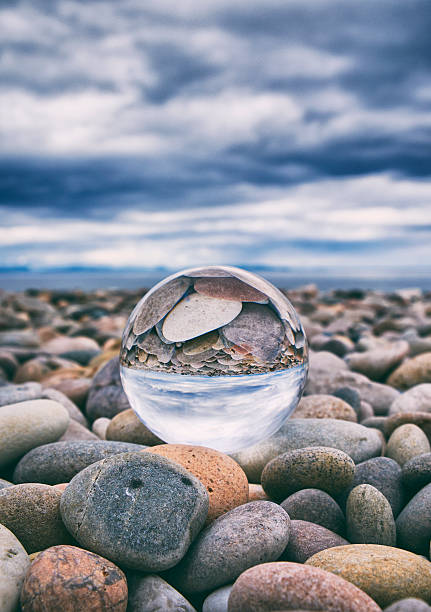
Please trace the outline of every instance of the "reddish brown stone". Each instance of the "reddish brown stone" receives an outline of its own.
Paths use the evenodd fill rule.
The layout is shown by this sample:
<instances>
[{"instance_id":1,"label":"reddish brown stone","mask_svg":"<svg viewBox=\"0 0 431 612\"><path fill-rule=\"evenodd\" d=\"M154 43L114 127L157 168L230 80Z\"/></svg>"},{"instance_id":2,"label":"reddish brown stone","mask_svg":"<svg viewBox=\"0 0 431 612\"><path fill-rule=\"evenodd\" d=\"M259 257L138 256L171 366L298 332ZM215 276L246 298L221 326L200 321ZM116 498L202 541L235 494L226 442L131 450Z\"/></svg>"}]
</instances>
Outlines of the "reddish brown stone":
<instances>
[{"instance_id":1,"label":"reddish brown stone","mask_svg":"<svg viewBox=\"0 0 431 612\"><path fill-rule=\"evenodd\" d=\"M22 612L79 612L85 610L85 612L125 612L127 607L128 592L126 578L122 571L111 562L95 554L77 547L64 545L51 547L39 553L32 563L24 581L21 596Z\"/></svg>"}]
</instances>

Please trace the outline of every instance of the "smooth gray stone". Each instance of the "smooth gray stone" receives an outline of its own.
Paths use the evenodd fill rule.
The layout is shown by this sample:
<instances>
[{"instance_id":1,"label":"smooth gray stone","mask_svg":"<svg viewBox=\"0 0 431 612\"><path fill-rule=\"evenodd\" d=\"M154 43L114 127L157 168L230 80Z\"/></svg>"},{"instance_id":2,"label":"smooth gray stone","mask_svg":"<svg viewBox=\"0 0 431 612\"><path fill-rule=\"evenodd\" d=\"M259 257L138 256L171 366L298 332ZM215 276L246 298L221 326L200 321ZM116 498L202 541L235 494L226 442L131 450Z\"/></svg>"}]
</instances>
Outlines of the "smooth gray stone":
<instances>
[{"instance_id":1,"label":"smooth gray stone","mask_svg":"<svg viewBox=\"0 0 431 612\"><path fill-rule=\"evenodd\" d=\"M422 488L431 482L431 453L427 453L412 458L403 465L402 470L402 481L404 485L410 489L418 489Z\"/></svg>"},{"instance_id":2,"label":"smooth gray stone","mask_svg":"<svg viewBox=\"0 0 431 612\"><path fill-rule=\"evenodd\" d=\"M27 453L18 463L14 472L13 479L15 483L35 482L53 485L68 482L80 471L92 464L113 455L130 452L137 452L143 450L146 446L130 443L113 441L93 440L86 440L76 441L70 440L40 446Z\"/></svg>"},{"instance_id":3,"label":"smooth gray stone","mask_svg":"<svg viewBox=\"0 0 431 612\"><path fill-rule=\"evenodd\" d=\"M14 485L10 482L6 480L0 478L0 490Z\"/></svg>"},{"instance_id":4,"label":"smooth gray stone","mask_svg":"<svg viewBox=\"0 0 431 612\"><path fill-rule=\"evenodd\" d=\"M203 603L202 612L228 612L228 602L229 596L233 586L233 584L230 584L217 589L207 596Z\"/></svg>"},{"instance_id":5,"label":"smooth gray stone","mask_svg":"<svg viewBox=\"0 0 431 612\"><path fill-rule=\"evenodd\" d=\"M130 612L196 612L195 608L175 589L168 583L160 577L156 575L143 575L133 574L128 576L128 588L129 594L127 611Z\"/></svg>"},{"instance_id":6,"label":"smooth gray stone","mask_svg":"<svg viewBox=\"0 0 431 612\"><path fill-rule=\"evenodd\" d=\"M66 430L70 421L68 411L60 404L52 400L42 399L38 400L30 400L0 407L0 467L13 462L33 448L57 440Z\"/></svg>"},{"instance_id":7,"label":"smooth gray stone","mask_svg":"<svg viewBox=\"0 0 431 612\"><path fill-rule=\"evenodd\" d=\"M185 293L192 283L191 279L181 276L165 284L154 291L152 290L145 296L137 306L137 314L133 326L133 332L138 336L146 332L159 322L175 305Z\"/></svg>"},{"instance_id":8,"label":"smooth gray stone","mask_svg":"<svg viewBox=\"0 0 431 612\"><path fill-rule=\"evenodd\" d=\"M111 418L122 411L131 408L126 395L121 384L119 364L119 359L115 356L103 366L93 379L86 403L86 413L89 419L93 421L101 417Z\"/></svg>"},{"instance_id":9,"label":"smooth gray stone","mask_svg":"<svg viewBox=\"0 0 431 612\"><path fill-rule=\"evenodd\" d=\"M431 532L431 484L428 484L415 495L405 507L399 515L396 521L398 540L398 546L419 554L426 556L428 558L430 546Z\"/></svg>"},{"instance_id":10,"label":"smooth gray stone","mask_svg":"<svg viewBox=\"0 0 431 612\"><path fill-rule=\"evenodd\" d=\"M201 532L182 561L172 572L173 581L180 589L190 593L203 592L233 581L245 570L257 564L278 560L288 542L290 531L290 517L279 505L269 501L255 501L236 507L218 518Z\"/></svg>"},{"instance_id":11,"label":"smooth gray stone","mask_svg":"<svg viewBox=\"0 0 431 612\"><path fill-rule=\"evenodd\" d=\"M425 601L415 598L407 598L398 601L385 608L384 608L383 612L431 612L431 607Z\"/></svg>"},{"instance_id":12,"label":"smooth gray stone","mask_svg":"<svg viewBox=\"0 0 431 612\"><path fill-rule=\"evenodd\" d=\"M36 333L30 330L14 330L10 331L0 331L0 346L12 346L28 348L36 348L40 346L40 343Z\"/></svg>"},{"instance_id":13,"label":"smooth gray stone","mask_svg":"<svg viewBox=\"0 0 431 612\"><path fill-rule=\"evenodd\" d=\"M59 438L59 442L63 441L82 440L92 440L99 441L98 436L93 433L87 428L80 423L72 419L71 419L68 427L64 434Z\"/></svg>"},{"instance_id":14,"label":"smooth gray stone","mask_svg":"<svg viewBox=\"0 0 431 612\"><path fill-rule=\"evenodd\" d=\"M402 473L401 468L397 462L387 457L375 457L356 465L355 473L353 482L344 494L338 498L341 507L344 508L350 491L355 487L361 484L370 484L382 493L388 501L391 506L394 517L398 515L402 508L404 503L404 493L402 483Z\"/></svg>"},{"instance_id":15,"label":"smooth gray stone","mask_svg":"<svg viewBox=\"0 0 431 612\"><path fill-rule=\"evenodd\" d=\"M320 525L331 531L343 536L345 532L345 517L338 503L327 493L319 489L307 488L298 491L289 496L281 503L281 507L287 512L292 520L302 520Z\"/></svg>"},{"instance_id":16,"label":"smooth gray stone","mask_svg":"<svg viewBox=\"0 0 431 612\"><path fill-rule=\"evenodd\" d=\"M40 398L43 392L42 387L38 382L28 382L23 384L11 385L6 385L0 388L0 407L6 405L13 404L24 401Z\"/></svg>"},{"instance_id":17,"label":"smooth gray stone","mask_svg":"<svg viewBox=\"0 0 431 612\"><path fill-rule=\"evenodd\" d=\"M291 520L291 531L289 541L283 554L281 560L299 563L304 563L309 558L320 551L337 546L342 546L350 543L339 535L331 531L320 525L306 521L298 520Z\"/></svg>"},{"instance_id":18,"label":"smooth gray stone","mask_svg":"<svg viewBox=\"0 0 431 612\"><path fill-rule=\"evenodd\" d=\"M396 527L391 507L388 501L382 493L370 484L362 484L355 487L350 493L347 499L346 510L347 537L351 543L358 544L375 544L396 547Z\"/></svg>"},{"instance_id":19,"label":"smooth gray stone","mask_svg":"<svg viewBox=\"0 0 431 612\"><path fill-rule=\"evenodd\" d=\"M209 504L209 498L205 487L197 478L178 464L163 457L148 453L125 453L109 457L87 467L75 476L63 493L60 504L61 514L65 525L74 538L86 549L101 555L126 568L147 572L153 572L171 568L181 560L206 520Z\"/></svg>"},{"instance_id":20,"label":"smooth gray stone","mask_svg":"<svg viewBox=\"0 0 431 612\"><path fill-rule=\"evenodd\" d=\"M30 564L30 560L26 551L22 545L12 532L4 526L0 524L0 610L3 612L14 612L18 609L19 600L22 584Z\"/></svg>"},{"instance_id":21,"label":"smooth gray stone","mask_svg":"<svg viewBox=\"0 0 431 612\"><path fill-rule=\"evenodd\" d=\"M85 427L89 426L88 425L88 421L84 415L74 402L68 398L65 394L58 390L53 388L48 387L41 390L40 398L46 398L51 399L58 402L64 406L67 410L69 414L70 418L76 421Z\"/></svg>"},{"instance_id":22,"label":"smooth gray stone","mask_svg":"<svg viewBox=\"0 0 431 612\"><path fill-rule=\"evenodd\" d=\"M431 412L431 383L425 383L414 386L397 397L391 405L389 409L389 415L390 415L402 412Z\"/></svg>"},{"instance_id":23,"label":"smooth gray stone","mask_svg":"<svg viewBox=\"0 0 431 612\"><path fill-rule=\"evenodd\" d=\"M356 464L380 454L382 449L382 437L380 432L356 423L333 419L314 419L290 419L272 436L242 451L231 455L241 466L252 483L259 483L262 471L266 464L278 455L291 450L314 446L325 446L339 449L349 455Z\"/></svg>"}]
</instances>

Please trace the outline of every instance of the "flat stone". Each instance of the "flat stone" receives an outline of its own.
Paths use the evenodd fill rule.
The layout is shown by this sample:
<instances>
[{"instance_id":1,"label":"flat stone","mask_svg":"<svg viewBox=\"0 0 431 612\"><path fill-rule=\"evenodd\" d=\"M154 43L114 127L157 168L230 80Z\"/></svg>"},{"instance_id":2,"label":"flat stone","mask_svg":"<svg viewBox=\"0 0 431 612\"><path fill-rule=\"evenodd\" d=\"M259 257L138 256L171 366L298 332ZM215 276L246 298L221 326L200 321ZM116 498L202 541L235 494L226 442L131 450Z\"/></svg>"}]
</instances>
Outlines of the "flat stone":
<instances>
[{"instance_id":1,"label":"flat stone","mask_svg":"<svg viewBox=\"0 0 431 612\"><path fill-rule=\"evenodd\" d=\"M347 499L346 510L347 536L351 543L378 544L389 546L396 546L396 527L391 507L388 501L380 491L371 485L367 484L362 484L353 488Z\"/></svg>"},{"instance_id":2,"label":"flat stone","mask_svg":"<svg viewBox=\"0 0 431 612\"><path fill-rule=\"evenodd\" d=\"M222 337L235 344L245 349L262 361L272 361L276 359L280 352L285 334L285 328L282 322L275 312L269 306L247 303L244 304L241 312L237 318L229 324L224 326L221 331Z\"/></svg>"},{"instance_id":3,"label":"flat stone","mask_svg":"<svg viewBox=\"0 0 431 612\"><path fill-rule=\"evenodd\" d=\"M352 459L345 453L337 449L325 447L310 447L289 451L278 456L267 464L262 473L262 486L271 499L281 501L296 491L306 488L319 488L333 495L337 495L350 485L354 477L355 465Z\"/></svg>"},{"instance_id":4,"label":"flat stone","mask_svg":"<svg viewBox=\"0 0 431 612\"><path fill-rule=\"evenodd\" d=\"M418 455L431 452L430 444L426 435L420 428L413 424L405 424L394 430L389 439L385 454L396 461L402 466L406 461Z\"/></svg>"},{"instance_id":5,"label":"flat stone","mask_svg":"<svg viewBox=\"0 0 431 612\"><path fill-rule=\"evenodd\" d=\"M119 413L109 422L105 433L106 440L126 442L148 446L152 446L165 443L159 438L150 430L149 430L132 409L130 409Z\"/></svg>"},{"instance_id":6,"label":"flat stone","mask_svg":"<svg viewBox=\"0 0 431 612\"><path fill-rule=\"evenodd\" d=\"M216 347L214 346L219 346L220 341L220 337L217 331L212 331L207 333L190 340L183 345L182 350L185 355L198 355L207 351ZM223 345L221 342L221 348Z\"/></svg>"},{"instance_id":7,"label":"flat stone","mask_svg":"<svg viewBox=\"0 0 431 612\"><path fill-rule=\"evenodd\" d=\"M138 337L137 342L138 347L151 354L156 355L161 363L168 363L172 356L174 351L174 346L172 345L166 344L162 341L154 330L151 330Z\"/></svg>"},{"instance_id":8,"label":"flat stone","mask_svg":"<svg viewBox=\"0 0 431 612\"><path fill-rule=\"evenodd\" d=\"M192 293L179 302L169 313L164 320L162 328L163 335L168 340L174 342L183 342L191 339L221 327L231 322L241 311L242 307L242 303L238 301L223 300L201 295L197 293Z\"/></svg>"},{"instance_id":9,"label":"flat stone","mask_svg":"<svg viewBox=\"0 0 431 612\"><path fill-rule=\"evenodd\" d=\"M357 416L351 405L339 398L332 395L319 394L306 396L301 398L296 409L292 414L290 418L329 418L357 422Z\"/></svg>"},{"instance_id":10,"label":"flat stone","mask_svg":"<svg viewBox=\"0 0 431 612\"><path fill-rule=\"evenodd\" d=\"M132 573L128 575L128 580L129 594L127 611L130 612L196 612L195 608L190 603L190 602L167 582L157 575L144 575Z\"/></svg>"},{"instance_id":11,"label":"flat stone","mask_svg":"<svg viewBox=\"0 0 431 612\"><path fill-rule=\"evenodd\" d=\"M162 444L155 447L147 448L144 452L150 452L167 458L181 465L199 479L206 488L209 495L209 506L207 518L208 523L232 509L248 502L248 493L249 487L246 475L237 463L227 455L214 449L198 446L179 444Z\"/></svg>"},{"instance_id":12,"label":"flat stone","mask_svg":"<svg viewBox=\"0 0 431 612\"><path fill-rule=\"evenodd\" d=\"M339 535L344 535L345 531L345 517L339 505L329 494L322 490L311 488L305 488L294 493L287 498L281 503L281 507L287 512L292 520L299 520L317 524Z\"/></svg>"},{"instance_id":13,"label":"flat stone","mask_svg":"<svg viewBox=\"0 0 431 612\"><path fill-rule=\"evenodd\" d=\"M69 422L69 415L66 409L59 403L51 400L30 400L0 407L0 467L16 460L32 448L57 440L67 429Z\"/></svg>"},{"instance_id":14,"label":"flat stone","mask_svg":"<svg viewBox=\"0 0 431 612\"><path fill-rule=\"evenodd\" d=\"M429 542L431 538L431 483L423 488L412 498L399 515L396 521L398 541L398 545L406 549L422 555L429 556Z\"/></svg>"},{"instance_id":15,"label":"flat stone","mask_svg":"<svg viewBox=\"0 0 431 612\"><path fill-rule=\"evenodd\" d=\"M317 553L328 548L349 544L344 538L320 525L311 522L300 520L291 520L291 531L288 544L282 556L282 560L303 563L310 557Z\"/></svg>"},{"instance_id":16,"label":"flat stone","mask_svg":"<svg viewBox=\"0 0 431 612\"><path fill-rule=\"evenodd\" d=\"M289 562L276 562L257 565L249 569L238 578L234 584L229 598L228 612L241 612L279 610L330 610L342 612L381 612L381 608L365 593L350 582L334 574L312 566Z\"/></svg>"},{"instance_id":17,"label":"flat stone","mask_svg":"<svg viewBox=\"0 0 431 612\"><path fill-rule=\"evenodd\" d=\"M112 612L126 612L128 595L127 581L123 572L110 561L93 553L74 546L59 545L51 547L39 553L32 563L24 581L21 597L22 612L65 610L108 610Z\"/></svg>"},{"instance_id":18,"label":"flat stone","mask_svg":"<svg viewBox=\"0 0 431 612\"><path fill-rule=\"evenodd\" d=\"M242 451L231 455L239 463L246 473L250 482L259 483L262 471L266 464L278 455L288 451L306 447L321 446L336 448L348 454L356 464L381 453L382 447L382 438L380 432L355 423L332 419L313 419L290 419L272 436Z\"/></svg>"},{"instance_id":19,"label":"flat stone","mask_svg":"<svg viewBox=\"0 0 431 612\"><path fill-rule=\"evenodd\" d=\"M177 564L182 558L205 522L208 510L208 495L205 488L198 479L178 464L150 453L125 453L109 457L89 466L76 475L61 496L61 512L65 525L77 541L85 548L103 556L109 556L114 562L131 569L147 572L165 570Z\"/></svg>"},{"instance_id":20,"label":"flat stone","mask_svg":"<svg viewBox=\"0 0 431 612\"><path fill-rule=\"evenodd\" d=\"M228 602L231 590L233 585L224 585L226 586L220 587L208 595L204 600L202 608L202 612L228 612Z\"/></svg>"},{"instance_id":21,"label":"flat stone","mask_svg":"<svg viewBox=\"0 0 431 612\"><path fill-rule=\"evenodd\" d=\"M401 468L397 462L390 458L386 457L375 457L356 465L355 473L353 481L349 488L337 499L343 508L346 503L348 495L352 489L362 484L367 484L371 485L381 492L390 504L395 518L402 509L404 501L404 493L402 483L402 473Z\"/></svg>"},{"instance_id":22,"label":"flat stone","mask_svg":"<svg viewBox=\"0 0 431 612\"><path fill-rule=\"evenodd\" d=\"M431 383L431 352L423 353L405 361L390 375L387 382L395 388L404 390L425 383Z\"/></svg>"},{"instance_id":23,"label":"flat stone","mask_svg":"<svg viewBox=\"0 0 431 612\"><path fill-rule=\"evenodd\" d=\"M392 547L372 544L352 544L322 551L307 560L306 564L329 571L351 582L375 600L380 606L384 607L402 598L409 597L416 597L429 601L431 597L431 563L422 557L401 549Z\"/></svg>"},{"instance_id":24,"label":"flat stone","mask_svg":"<svg viewBox=\"0 0 431 612\"><path fill-rule=\"evenodd\" d=\"M36 552L57 544L69 543L71 539L63 524L60 514L60 506L61 492L47 485L31 483L17 485L0 490L0 523L12 531L24 547L28 553Z\"/></svg>"},{"instance_id":25,"label":"flat stone","mask_svg":"<svg viewBox=\"0 0 431 612\"><path fill-rule=\"evenodd\" d=\"M257 501L242 505L221 516L201 532L182 561L175 569L173 573L174 580L181 590L192 593L203 592L233 581L244 571L262 561L270 561L278 559L287 545L290 532L290 519L286 512L275 503L263 501Z\"/></svg>"},{"instance_id":26,"label":"flat stone","mask_svg":"<svg viewBox=\"0 0 431 612\"><path fill-rule=\"evenodd\" d=\"M88 421L84 415L74 402L69 399L65 394L60 391L56 389L50 388L43 388L40 395L40 399L44 399L44 398L53 400L59 403L65 407L69 414L70 418L76 421L85 427L89 426L88 425Z\"/></svg>"},{"instance_id":27,"label":"flat stone","mask_svg":"<svg viewBox=\"0 0 431 612\"><path fill-rule=\"evenodd\" d=\"M383 347L375 348L368 351L351 353L345 357L346 362L352 370L359 372L371 379L379 381L384 379L387 374L394 368L399 365L408 354L409 350L409 344L404 340L388 343Z\"/></svg>"},{"instance_id":28,"label":"flat stone","mask_svg":"<svg viewBox=\"0 0 431 612\"><path fill-rule=\"evenodd\" d=\"M410 490L417 490L424 487L431 482L431 452L414 457L406 462L404 464L402 468L402 482Z\"/></svg>"},{"instance_id":29,"label":"flat stone","mask_svg":"<svg viewBox=\"0 0 431 612\"><path fill-rule=\"evenodd\" d=\"M133 332L137 335L142 334L149 330L161 320L177 303L185 293L191 284L191 280L184 277L178 277L167 283L153 289L140 301L137 307L137 314L133 326Z\"/></svg>"},{"instance_id":30,"label":"flat stone","mask_svg":"<svg viewBox=\"0 0 431 612\"><path fill-rule=\"evenodd\" d=\"M423 383L412 387L397 397L391 405L389 409L389 416L397 413L426 412L431 413L431 384L427 383Z\"/></svg>"},{"instance_id":31,"label":"flat stone","mask_svg":"<svg viewBox=\"0 0 431 612\"><path fill-rule=\"evenodd\" d=\"M146 447L140 445L122 442L95 440L86 440L76 441L72 440L39 446L28 453L19 461L15 469L13 478L16 483L29 482L38 482L52 485L60 483L68 482L80 471L92 464L113 455L130 452L137 452Z\"/></svg>"},{"instance_id":32,"label":"flat stone","mask_svg":"<svg viewBox=\"0 0 431 612\"><path fill-rule=\"evenodd\" d=\"M252 286L234 277L226 277L224 278L199 278L195 280L194 285L195 291L203 295L216 298L230 300L245 302L249 302L268 303L268 297L263 293Z\"/></svg>"},{"instance_id":33,"label":"flat stone","mask_svg":"<svg viewBox=\"0 0 431 612\"><path fill-rule=\"evenodd\" d=\"M0 407L6 405L13 404L29 400L40 398L42 393L42 386L37 382L26 382L26 383L14 385L6 385L0 388Z\"/></svg>"},{"instance_id":34,"label":"flat stone","mask_svg":"<svg viewBox=\"0 0 431 612\"><path fill-rule=\"evenodd\" d=\"M21 589L25 576L30 565L30 560L25 549L13 533L3 525L0 524L0 609L4 612L15 612L18 606Z\"/></svg>"}]
</instances>

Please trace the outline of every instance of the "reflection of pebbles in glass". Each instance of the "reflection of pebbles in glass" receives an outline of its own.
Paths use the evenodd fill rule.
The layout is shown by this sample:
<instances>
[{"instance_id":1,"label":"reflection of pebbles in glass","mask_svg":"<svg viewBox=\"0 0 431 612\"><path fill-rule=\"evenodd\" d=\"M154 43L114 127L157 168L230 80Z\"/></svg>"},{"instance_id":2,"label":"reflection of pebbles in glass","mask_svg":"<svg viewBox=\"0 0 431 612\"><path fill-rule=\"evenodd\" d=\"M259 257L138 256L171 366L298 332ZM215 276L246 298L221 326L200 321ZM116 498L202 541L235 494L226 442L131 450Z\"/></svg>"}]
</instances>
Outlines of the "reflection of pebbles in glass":
<instances>
[{"instance_id":1,"label":"reflection of pebbles in glass","mask_svg":"<svg viewBox=\"0 0 431 612\"><path fill-rule=\"evenodd\" d=\"M121 355L121 366L143 370L148 369L187 375L221 376L260 373L282 370L300 364L306 358L304 334L295 311L284 295L264 279L243 270L229 267L212 267L185 271L162 281L146 294L133 311L125 330Z\"/></svg>"},{"instance_id":2,"label":"reflection of pebbles in glass","mask_svg":"<svg viewBox=\"0 0 431 612\"><path fill-rule=\"evenodd\" d=\"M230 267L211 267L187 270L166 279L151 289L140 301L131 314L124 332L121 353L121 378L130 403L141 420L164 441L206 445L225 452L240 450L274 433L296 407L305 383L308 365L306 338L297 315L287 298L267 281L246 271Z\"/></svg>"}]
</instances>

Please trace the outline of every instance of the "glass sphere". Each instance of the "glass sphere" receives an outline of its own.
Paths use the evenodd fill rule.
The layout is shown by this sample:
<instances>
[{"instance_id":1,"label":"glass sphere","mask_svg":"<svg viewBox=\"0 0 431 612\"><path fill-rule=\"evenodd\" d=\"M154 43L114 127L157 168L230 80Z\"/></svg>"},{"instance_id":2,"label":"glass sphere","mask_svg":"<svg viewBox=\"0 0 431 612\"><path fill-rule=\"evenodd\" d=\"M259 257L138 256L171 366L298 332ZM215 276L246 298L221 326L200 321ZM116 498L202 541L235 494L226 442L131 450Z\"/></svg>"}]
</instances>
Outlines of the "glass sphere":
<instances>
[{"instance_id":1,"label":"glass sphere","mask_svg":"<svg viewBox=\"0 0 431 612\"><path fill-rule=\"evenodd\" d=\"M227 266L186 269L166 278L146 293L133 310L124 331L120 359L122 383L132 408L147 427L165 442L203 445L225 452L234 452L249 446L275 433L296 407L305 384L308 366L307 344L303 328L291 303L277 288L261 277L241 269Z\"/></svg>"}]
</instances>

